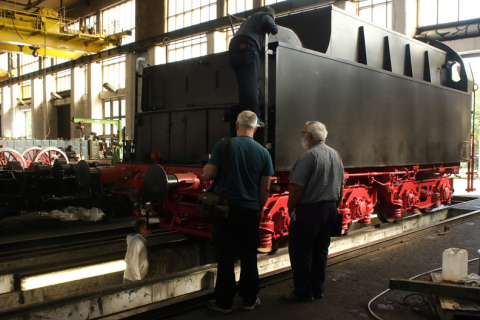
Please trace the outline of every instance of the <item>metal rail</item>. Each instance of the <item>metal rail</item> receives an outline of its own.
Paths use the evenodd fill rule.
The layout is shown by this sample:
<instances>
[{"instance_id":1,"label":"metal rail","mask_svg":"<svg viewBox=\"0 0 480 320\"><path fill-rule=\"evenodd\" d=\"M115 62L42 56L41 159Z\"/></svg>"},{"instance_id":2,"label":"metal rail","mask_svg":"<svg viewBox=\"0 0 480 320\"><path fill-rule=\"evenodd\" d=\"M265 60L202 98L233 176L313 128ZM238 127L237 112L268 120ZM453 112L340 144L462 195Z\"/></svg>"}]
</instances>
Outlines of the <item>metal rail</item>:
<instances>
[{"instance_id":1,"label":"metal rail","mask_svg":"<svg viewBox=\"0 0 480 320\"><path fill-rule=\"evenodd\" d=\"M104 319L118 319L135 316L141 319L159 319L167 316L203 305L209 300L213 291L214 274L216 265L212 264L157 278L148 279L135 283L110 287L94 292L36 304L23 306L16 309L0 312L0 317L7 317L30 314L37 314L48 308L48 312L59 312L59 310L67 310L87 301L91 301L93 309L97 301L104 304L108 301L123 294L132 294L132 292L148 292L172 282L179 283L183 281L188 282L190 291L173 298L166 297L155 301L146 302L138 308L125 311L119 310L113 315L103 314L97 317ZM419 240L426 235L443 230L445 226L453 227L472 220L480 218L480 210L478 210L437 222L397 235L335 253L329 256L328 266L338 263L373 252L405 245ZM291 268L282 264L279 269L261 275L261 285L263 286L287 279L291 277ZM259 258L259 263L278 261L288 254L287 249L281 249L272 255L264 255ZM196 289L192 289L192 283L195 284L195 278L200 279L196 282L204 284ZM459 205L453 205L449 209L464 211ZM436 212L445 212L445 208ZM176 286L176 290L181 291L180 287ZM141 293L142 298L145 293Z\"/></svg>"}]
</instances>

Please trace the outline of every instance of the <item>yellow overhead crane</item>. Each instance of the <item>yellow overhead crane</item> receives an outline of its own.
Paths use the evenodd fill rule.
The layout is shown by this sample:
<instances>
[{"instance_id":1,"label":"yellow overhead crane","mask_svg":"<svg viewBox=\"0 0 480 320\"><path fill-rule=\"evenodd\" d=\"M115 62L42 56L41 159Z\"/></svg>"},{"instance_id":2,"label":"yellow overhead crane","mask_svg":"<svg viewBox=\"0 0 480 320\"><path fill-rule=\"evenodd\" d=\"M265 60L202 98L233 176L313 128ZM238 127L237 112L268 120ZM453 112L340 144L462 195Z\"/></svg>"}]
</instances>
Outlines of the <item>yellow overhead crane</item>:
<instances>
[{"instance_id":1,"label":"yellow overhead crane","mask_svg":"<svg viewBox=\"0 0 480 320\"><path fill-rule=\"evenodd\" d=\"M103 34L94 34L93 30L86 27L80 27L81 31L68 29L79 21L60 17L57 11L47 8L41 8L38 13L16 10L10 8L0 7L0 51L4 51L30 53L35 56L42 55L72 59L76 59L83 55L93 54L111 46L117 46L121 45L122 39L131 34L131 30L111 35Z\"/></svg>"}]
</instances>

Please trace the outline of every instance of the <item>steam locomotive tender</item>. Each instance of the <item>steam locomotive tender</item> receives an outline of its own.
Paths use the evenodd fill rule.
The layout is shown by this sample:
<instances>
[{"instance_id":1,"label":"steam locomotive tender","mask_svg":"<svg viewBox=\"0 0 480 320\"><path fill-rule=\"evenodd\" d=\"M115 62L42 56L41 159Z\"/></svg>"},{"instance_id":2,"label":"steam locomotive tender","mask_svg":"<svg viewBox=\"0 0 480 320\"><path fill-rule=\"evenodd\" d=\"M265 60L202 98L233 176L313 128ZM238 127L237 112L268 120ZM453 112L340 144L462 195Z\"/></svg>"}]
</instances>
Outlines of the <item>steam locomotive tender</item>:
<instances>
[{"instance_id":1,"label":"steam locomotive tender","mask_svg":"<svg viewBox=\"0 0 480 320\"><path fill-rule=\"evenodd\" d=\"M354 220L366 225L371 223L371 215L376 213L383 222L391 222L405 215L450 204L453 191L451 175L457 173L461 162L468 158L473 79L469 66L450 48L438 42L425 43L377 26L330 6L276 18L277 24L282 27L278 35L270 37L261 68L260 91L265 127L258 129L255 137L271 154L275 169L270 198L260 214L260 228L261 248L272 248L281 237L288 235L289 214L287 209L289 172L297 158L303 153L299 132L307 120L318 120L326 124L329 133L326 143L341 154L345 169L345 191L339 211L343 216L343 227L346 231ZM106 185L115 185L111 192L129 197L139 211L148 202L148 210L155 210L161 214L160 227L210 238L213 230L213 219L201 216L196 209L198 196L211 184L202 177L202 169L215 145L221 138L235 136L238 94L235 76L229 64L227 52L145 68L139 79L141 83L141 111L135 115L136 130L134 147L125 155L125 161L109 168L89 168L82 163L76 179L94 192ZM460 79L453 77L458 70Z\"/></svg>"}]
</instances>

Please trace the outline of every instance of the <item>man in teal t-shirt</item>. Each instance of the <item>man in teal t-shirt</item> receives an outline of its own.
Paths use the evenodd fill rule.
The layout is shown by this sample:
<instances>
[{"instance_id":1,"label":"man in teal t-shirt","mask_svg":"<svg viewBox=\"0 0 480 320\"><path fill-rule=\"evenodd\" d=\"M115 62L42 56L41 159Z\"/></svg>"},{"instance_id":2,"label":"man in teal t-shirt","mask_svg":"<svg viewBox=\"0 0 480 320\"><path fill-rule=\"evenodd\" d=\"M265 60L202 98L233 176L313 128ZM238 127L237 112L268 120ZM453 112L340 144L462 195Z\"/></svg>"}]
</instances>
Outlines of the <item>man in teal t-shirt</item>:
<instances>
[{"instance_id":1,"label":"man in teal t-shirt","mask_svg":"<svg viewBox=\"0 0 480 320\"><path fill-rule=\"evenodd\" d=\"M223 139L215 146L208 164L203 169L205 180L215 180L212 192L221 195L221 178L225 169L226 189L226 197L230 209L227 218L216 219L213 237L216 250L218 263L217 272L217 280L215 288L215 299L209 302L208 307L213 310L224 313L232 313L232 305L236 290L236 284L234 270L234 260L237 246L241 262L241 272L239 286L239 296L243 298L244 310L252 310L261 303L257 296L259 289L259 281L257 265L257 253L259 229L259 213L263 208L269 196L271 177L274 173L270 155L267 150L253 139L257 123L257 116L252 111L244 111L239 114L236 124L237 136L231 140L230 157L226 168L222 168L223 148Z\"/></svg>"}]
</instances>

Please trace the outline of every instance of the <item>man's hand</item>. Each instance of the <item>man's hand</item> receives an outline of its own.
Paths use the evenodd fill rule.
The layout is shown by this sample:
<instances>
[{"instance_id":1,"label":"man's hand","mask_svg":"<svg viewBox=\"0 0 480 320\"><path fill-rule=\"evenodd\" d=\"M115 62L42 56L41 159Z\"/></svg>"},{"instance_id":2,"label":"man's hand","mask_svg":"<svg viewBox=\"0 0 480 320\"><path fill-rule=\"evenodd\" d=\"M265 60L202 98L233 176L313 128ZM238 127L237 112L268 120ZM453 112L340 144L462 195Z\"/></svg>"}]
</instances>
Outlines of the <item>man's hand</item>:
<instances>
[{"instance_id":1,"label":"man's hand","mask_svg":"<svg viewBox=\"0 0 480 320\"><path fill-rule=\"evenodd\" d=\"M305 191L305 187L292 183L290 183L289 192L288 206L288 210L289 214L293 213L293 212L295 208L300 202L302 198Z\"/></svg>"}]
</instances>

